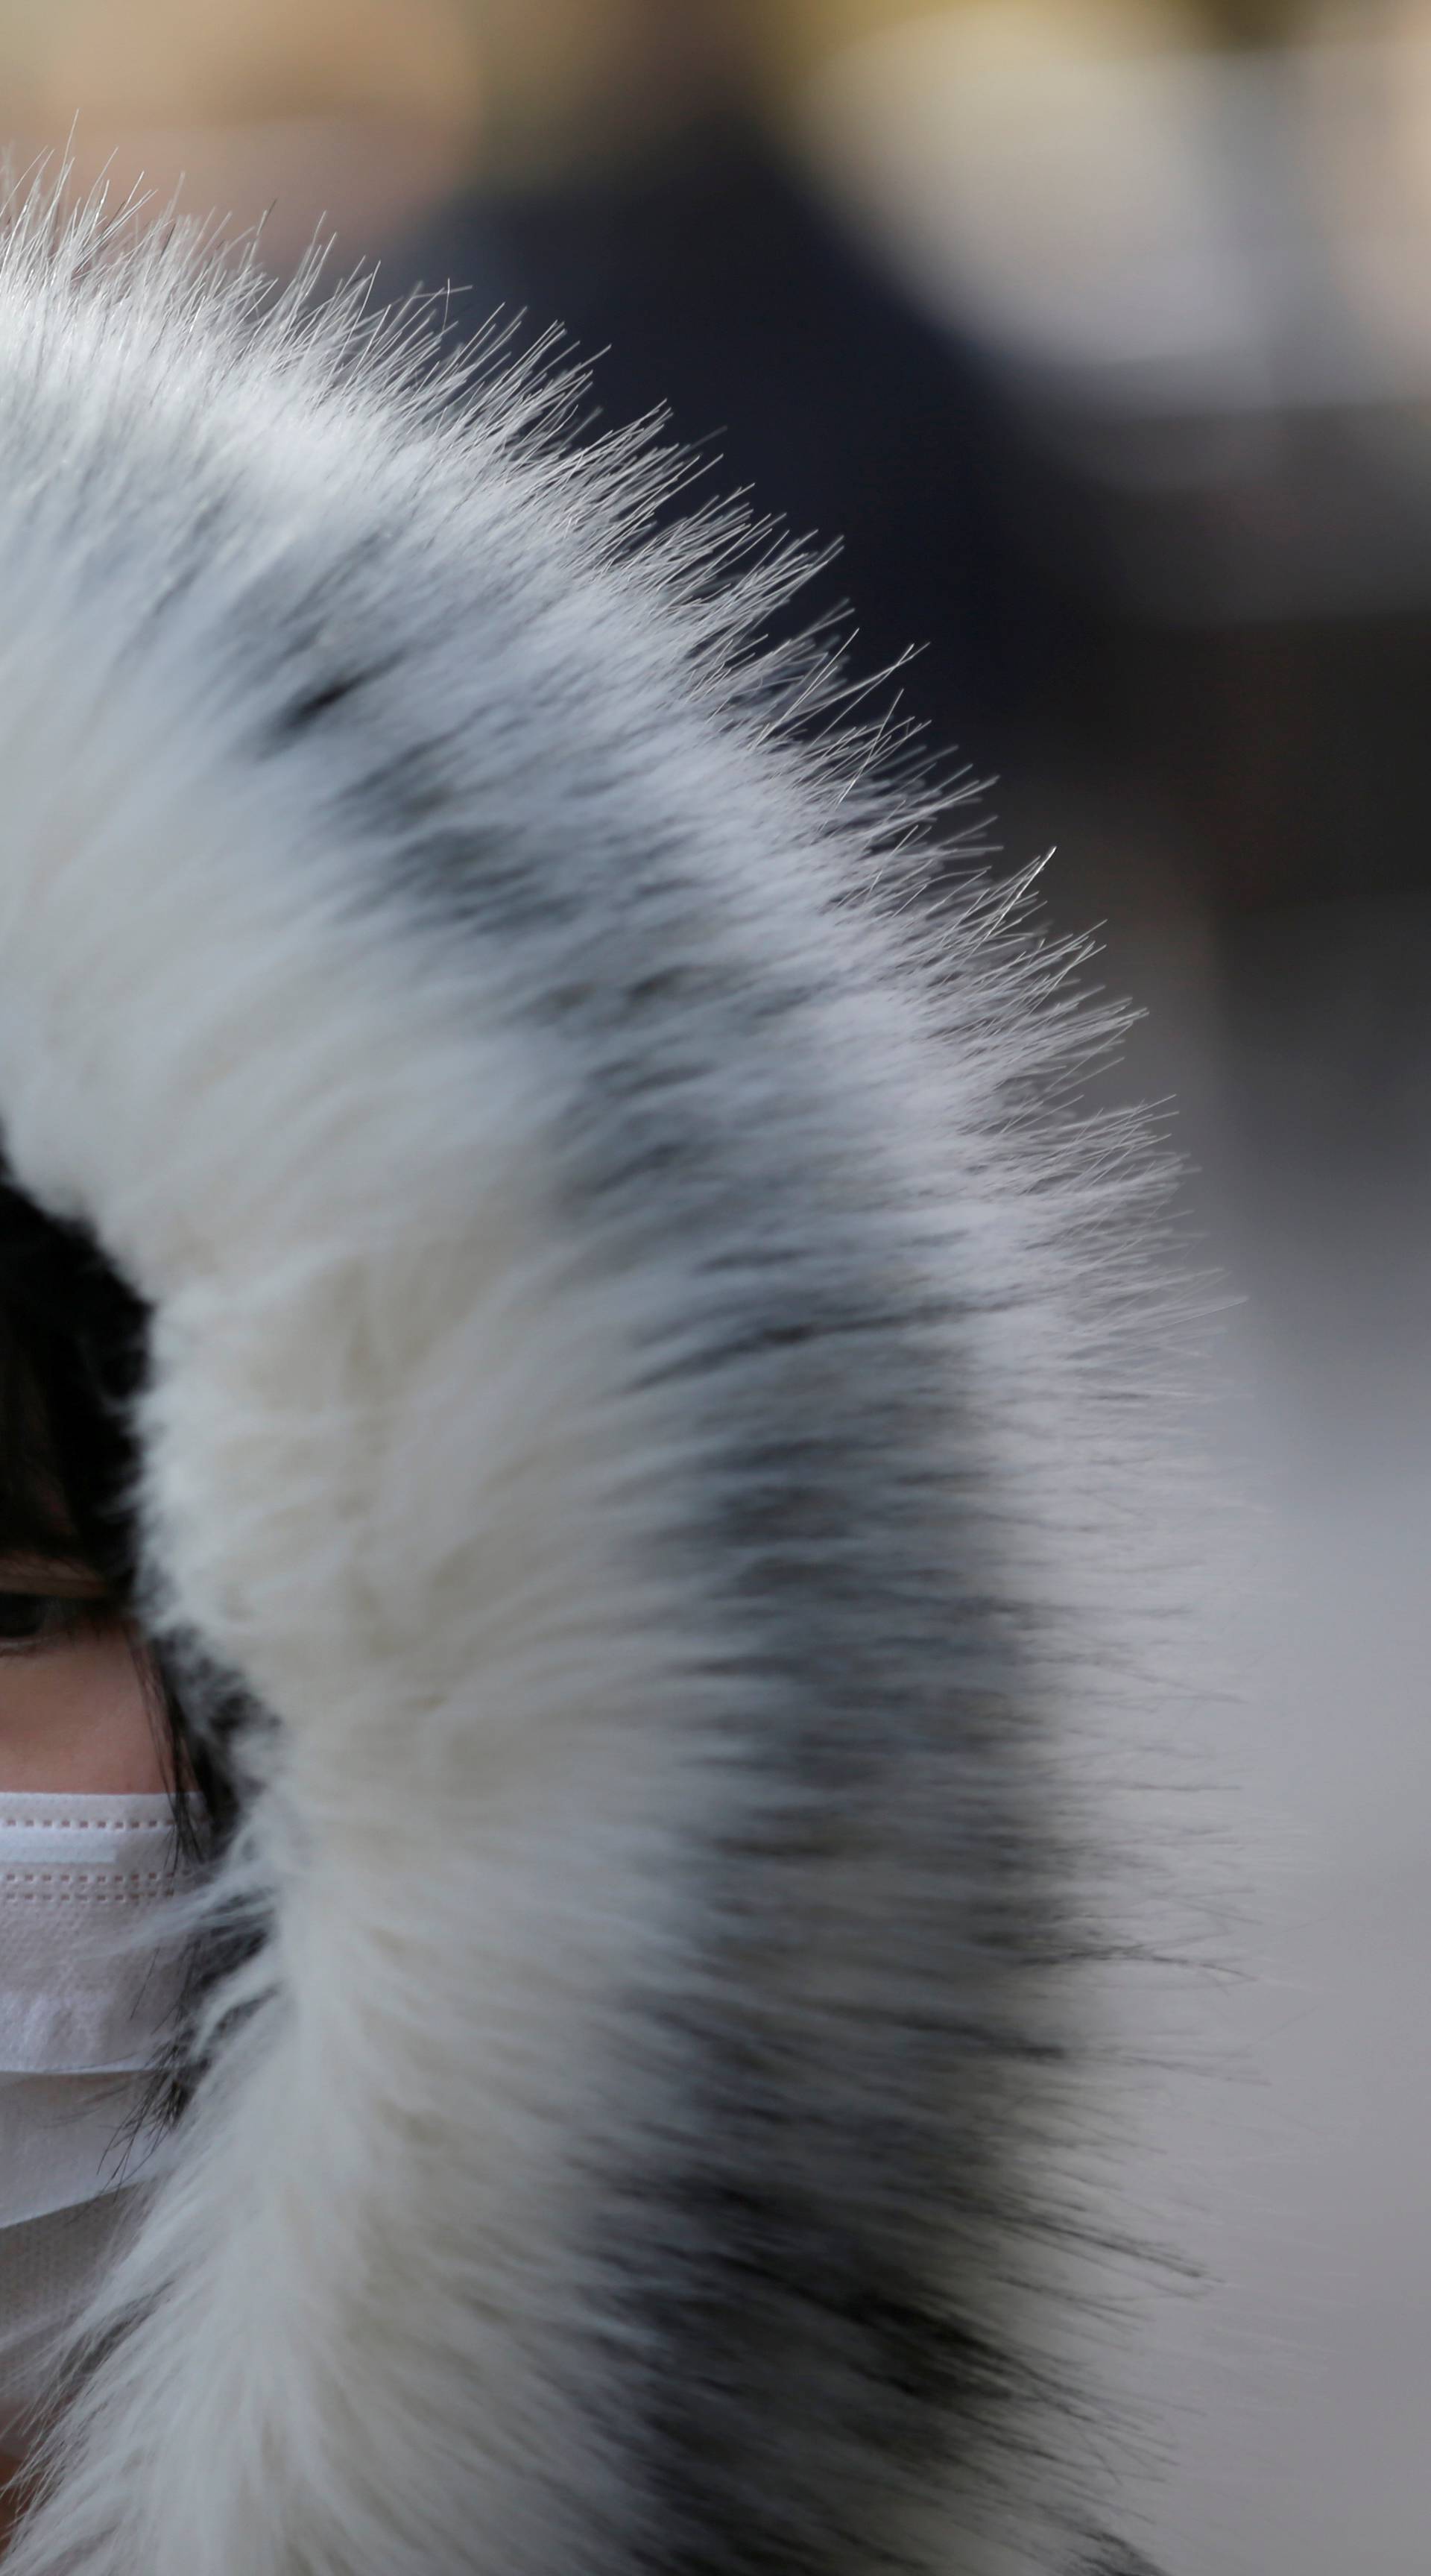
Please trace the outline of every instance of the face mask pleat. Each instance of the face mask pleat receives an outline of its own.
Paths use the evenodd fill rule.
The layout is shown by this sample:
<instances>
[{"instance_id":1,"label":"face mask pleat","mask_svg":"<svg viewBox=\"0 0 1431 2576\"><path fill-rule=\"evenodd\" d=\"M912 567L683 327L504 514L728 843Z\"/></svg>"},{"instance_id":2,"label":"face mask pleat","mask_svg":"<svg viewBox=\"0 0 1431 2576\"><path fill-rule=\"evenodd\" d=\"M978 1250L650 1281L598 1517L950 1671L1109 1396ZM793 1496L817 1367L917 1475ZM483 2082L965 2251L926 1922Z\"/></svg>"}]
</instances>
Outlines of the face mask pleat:
<instances>
[{"instance_id":1,"label":"face mask pleat","mask_svg":"<svg viewBox=\"0 0 1431 2576\"><path fill-rule=\"evenodd\" d=\"M136 2071L150 2064L177 2001L177 1961L163 1939L163 1900L178 1883L175 1827L167 1798L0 1793L0 2079ZM0 2170L0 2225L8 2214L3 2175Z\"/></svg>"}]
</instances>

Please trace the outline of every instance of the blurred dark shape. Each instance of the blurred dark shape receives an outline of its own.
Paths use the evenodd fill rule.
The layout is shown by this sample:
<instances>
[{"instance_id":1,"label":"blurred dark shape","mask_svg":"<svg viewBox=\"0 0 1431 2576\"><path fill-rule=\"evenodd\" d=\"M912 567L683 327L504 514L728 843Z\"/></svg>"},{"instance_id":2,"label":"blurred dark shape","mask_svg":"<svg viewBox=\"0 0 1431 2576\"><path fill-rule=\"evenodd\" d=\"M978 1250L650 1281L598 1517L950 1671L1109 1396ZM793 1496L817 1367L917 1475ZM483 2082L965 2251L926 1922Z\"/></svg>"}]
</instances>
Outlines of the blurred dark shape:
<instances>
[{"instance_id":1,"label":"blurred dark shape","mask_svg":"<svg viewBox=\"0 0 1431 2576\"><path fill-rule=\"evenodd\" d=\"M809 193L755 121L732 114L705 119L615 175L537 191L474 195L450 205L427 232L384 260L384 285L465 286L466 330L499 305L522 310L521 341L558 322L595 365L593 431L668 410L671 437L698 450L709 468L677 508L748 486L754 509L783 517L794 535L841 541L839 560L812 580L784 621L797 628L848 599L855 614L854 668L867 675L918 653L871 702L926 723L932 749L959 746L980 770L1004 758L1024 727L1037 648L1036 579L1011 538L1018 483L1008 466L1008 424L986 368L904 299L857 239Z\"/></svg>"},{"instance_id":2,"label":"blurred dark shape","mask_svg":"<svg viewBox=\"0 0 1431 2576\"><path fill-rule=\"evenodd\" d=\"M869 703L920 719L930 747L1013 782L1020 851L1067 834L1069 813L1100 807L1140 818L1175 858L1187 896L1221 907L1420 883L1431 776L1423 704L1431 669L1431 508L1420 467L1391 473L1354 386L1345 402L1298 403L1156 427L1083 402L1062 415L1052 378L1038 391L969 317L920 302L849 210L836 210L755 117L729 106L596 173L458 197L384 261L385 285L466 288L458 328L474 328L497 306L522 311L519 339L560 323L595 365L595 429L668 409L671 435L710 461L692 500L748 486L754 507L842 551L788 612L795 626L848 598L856 627L851 666L864 675L916 655ZM1242 196L1261 206L1254 172L1238 163L1231 138ZM1241 86L1268 85L1254 63Z\"/></svg>"}]
</instances>

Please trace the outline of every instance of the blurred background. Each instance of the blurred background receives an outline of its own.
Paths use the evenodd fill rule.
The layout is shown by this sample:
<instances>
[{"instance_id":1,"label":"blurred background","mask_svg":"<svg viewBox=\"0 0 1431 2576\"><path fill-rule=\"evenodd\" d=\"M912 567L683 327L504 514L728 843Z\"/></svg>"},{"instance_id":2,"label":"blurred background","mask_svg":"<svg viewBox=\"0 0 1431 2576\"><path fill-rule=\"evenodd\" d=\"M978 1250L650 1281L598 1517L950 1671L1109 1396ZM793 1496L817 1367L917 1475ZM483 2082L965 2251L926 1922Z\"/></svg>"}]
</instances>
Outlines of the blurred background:
<instances>
[{"instance_id":1,"label":"blurred background","mask_svg":"<svg viewBox=\"0 0 1431 2576\"><path fill-rule=\"evenodd\" d=\"M984 779L995 866L1013 869L1057 844L1044 884L1056 922L1103 926L1105 980L1147 1006L1120 1079L1147 1097L1176 1094L1189 1216L1241 1299L1220 1337L1204 1425L1251 1504L1236 1583L1208 1577L1208 1631L1240 1690L1169 1714L1198 1764L1236 1789L1252 1980L1206 1990L1201 2079L1168 2076L1157 2135L1184 2241L1218 2286L1169 2305L1139 2373L1172 2428L1169 2459L1130 2479L1128 2530L1170 2576L1426 2576L1431 2566L1431 1728L1431 1377L1425 1324L1431 1266L1431 0L657 0L0 0L0 121L19 167L69 144L76 176L255 224L276 269L331 232L331 274L379 261L379 296L450 285L459 329L503 307L528 339L557 322L594 358L594 426L668 407L713 493L749 486L759 507L843 549L810 587L801 620L849 601L866 671L921 649L875 697Z\"/></svg>"}]
</instances>

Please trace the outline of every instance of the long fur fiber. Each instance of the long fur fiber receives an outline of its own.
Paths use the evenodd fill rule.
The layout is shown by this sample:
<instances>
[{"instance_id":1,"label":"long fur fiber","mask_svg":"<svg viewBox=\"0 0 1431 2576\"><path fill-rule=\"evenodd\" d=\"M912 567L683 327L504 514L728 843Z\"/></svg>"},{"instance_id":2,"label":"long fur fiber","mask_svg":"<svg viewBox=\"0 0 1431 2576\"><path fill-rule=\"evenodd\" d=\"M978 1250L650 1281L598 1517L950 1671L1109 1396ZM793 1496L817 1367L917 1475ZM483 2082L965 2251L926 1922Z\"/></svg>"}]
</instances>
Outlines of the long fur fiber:
<instances>
[{"instance_id":1,"label":"long fur fiber","mask_svg":"<svg viewBox=\"0 0 1431 2576\"><path fill-rule=\"evenodd\" d=\"M1076 1130L1056 1099L1078 1032L1058 968L984 895L926 901L916 815L857 740L810 739L808 665L761 661L748 640L794 575L725 517L651 533L671 468L630 440L577 456L555 394L480 352L463 386L344 296L319 308L202 247L32 199L11 209L0 266L0 1136L22 1188L92 1234L153 1317L141 1430L148 1621L246 1690L245 1821L210 1904L258 1912L265 1940L212 2006L212 2061L140 2236L95 2309L92 2351L13 2576L999 2576L1060 2568L1101 2448L1083 2327L1064 2303L1100 2128L1075 1968L1086 1933L1079 1728L1130 1670L1114 1597L1133 1582L1141 1432L1124 1341L1145 1294L1123 1244L1147 1176L1119 1128Z\"/></svg>"}]
</instances>

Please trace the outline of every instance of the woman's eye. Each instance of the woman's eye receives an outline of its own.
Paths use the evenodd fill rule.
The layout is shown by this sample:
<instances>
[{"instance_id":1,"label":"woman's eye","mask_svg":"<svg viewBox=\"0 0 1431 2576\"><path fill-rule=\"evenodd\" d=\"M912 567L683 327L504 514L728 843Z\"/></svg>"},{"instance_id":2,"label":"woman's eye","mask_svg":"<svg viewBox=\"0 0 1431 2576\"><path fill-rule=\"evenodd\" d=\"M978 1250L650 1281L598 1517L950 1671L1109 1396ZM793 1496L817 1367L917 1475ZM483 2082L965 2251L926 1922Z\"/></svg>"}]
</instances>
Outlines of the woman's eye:
<instances>
[{"instance_id":1,"label":"woman's eye","mask_svg":"<svg viewBox=\"0 0 1431 2576\"><path fill-rule=\"evenodd\" d=\"M82 1595L51 1595L40 1592L0 1591L0 1650L46 1646L69 1642L93 1627L102 1605L96 1599Z\"/></svg>"}]
</instances>

